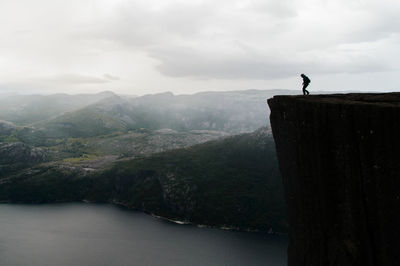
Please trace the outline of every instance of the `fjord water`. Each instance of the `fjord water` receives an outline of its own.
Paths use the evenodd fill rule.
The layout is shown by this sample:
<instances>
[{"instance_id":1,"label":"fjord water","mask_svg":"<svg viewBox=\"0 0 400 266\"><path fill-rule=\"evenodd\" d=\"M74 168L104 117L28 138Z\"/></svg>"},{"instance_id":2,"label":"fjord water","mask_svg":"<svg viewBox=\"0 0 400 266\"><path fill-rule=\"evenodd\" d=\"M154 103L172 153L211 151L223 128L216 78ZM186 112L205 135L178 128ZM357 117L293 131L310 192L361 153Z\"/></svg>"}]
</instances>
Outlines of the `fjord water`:
<instances>
[{"instance_id":1,"label":"fjord water","mask_svg":"<svg viewBox=\"0 0 400 266\"><path fill-rule=\"evenodd\" d=\"M235 232L223 230L206 228L200 228L190 225L180 225L154 218L145 214L109 205L74 203L67 204L22 205L16 204L0 204L0 265L143 265L257 265L280 266L286 265L286 256L287 238L283 236L270 235L255 233Z\"/></svg>"}]
</instances>

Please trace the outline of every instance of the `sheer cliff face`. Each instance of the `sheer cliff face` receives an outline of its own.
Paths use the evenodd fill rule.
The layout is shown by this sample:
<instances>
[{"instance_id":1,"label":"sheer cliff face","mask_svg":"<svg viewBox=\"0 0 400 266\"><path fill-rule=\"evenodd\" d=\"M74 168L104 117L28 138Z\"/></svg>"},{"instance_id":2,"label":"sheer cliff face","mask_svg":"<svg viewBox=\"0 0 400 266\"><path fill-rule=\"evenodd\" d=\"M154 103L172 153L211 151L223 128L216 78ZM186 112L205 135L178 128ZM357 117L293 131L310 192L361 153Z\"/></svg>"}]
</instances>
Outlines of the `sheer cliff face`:
<instances>
[{"instance_id":1,"label":"sheer cliff face","mask_svg":"<svg viewBox=\"0 0 400 266\"><path fill-rule=\"evenodd\" d=\"M268 101L271 111L270 118L284 184L290 226L289 265L341 265L399 265L400 257L400 93L388 94L351 94L296 96L276 96Z\"/></svg>"}]
</instances>

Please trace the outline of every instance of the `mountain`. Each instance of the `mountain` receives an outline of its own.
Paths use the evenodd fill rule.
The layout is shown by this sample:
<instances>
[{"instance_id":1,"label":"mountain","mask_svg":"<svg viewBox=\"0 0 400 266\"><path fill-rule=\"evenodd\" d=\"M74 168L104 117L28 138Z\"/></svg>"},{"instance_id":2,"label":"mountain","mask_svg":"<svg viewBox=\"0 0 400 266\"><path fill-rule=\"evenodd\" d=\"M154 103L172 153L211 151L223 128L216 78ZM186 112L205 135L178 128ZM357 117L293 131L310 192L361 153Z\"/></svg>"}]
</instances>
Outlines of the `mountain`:
<instances>
[{"instance_id":1,"label":"mountain","mask_svg":"<svg viewBox=\"0 0 400 266\"><path fill-rule=\"evenodd\" d=\"M248 91L214 92L209 92L199 93L192 95L179 95L175 96L169 93L142 96L132 100L132 104L136 109L148 114L152 117L157 117L158 127L166 127L178 130L198 129L223 131L235 134L254 131L256 129L269 124L268 115L269 115L265 100L277 91L246 90ZM291 93L287 90L286 93Z\"/></svg>"},{"instance_id":2,"label":"mountain","mask_svg":"<svg viewBox=\"0 0 400 266\"><path fill-rule=\"evenodd\" d=\"M110 134L117 131L120 132L124 132L128 129L126 123L120 119L116 118L111 115L94 108L87 107L76 111L67 113L49 121L42 123L36 124L33 126L45 133L46 137L51 138L85 137L97 136Z\"/></svg>"},{"instance_id":3,"label":"mountain","mask_svg":"<svg viewBox=\"0 0 400 266\"><path fill-rule=\"evenodd\" d=\"M28 125L37 122L50 119L66 112L79 109L105 98L111 97L115 93L109 92L102 92L97 94L84 94L72 95L64 94L42 95L10 95L0 98L0 119L14 123L18 125Z\"/></svg>"},{"instance_id":4,"label":"mountain","mask_svg":"<svg viewBox=\"0 0 400 266\"><path fill-rule=\"evenodd\" d=\"M0 119L0 136L6 136L12 133L16 128L16 127L13 123L5 121L1 121Z\"/></svg>"},{"instance_id":5,"label":"mountain","mask_svg":"<svg viewBox=\"0 0 400 266\"><path fill-rule=\"evenodd\" d=\"M38 148L34 148L30 147L25 144L20 142L8 143L0 143L0 164L8 164L22 162L28 163L33 162L41 162L45 161L46 157L45 153L42 149Z\"/></svg>"},{"instance_id":6,"label":"mountain","mask_svg":"<svg viewBox=\"0 0 400 266\"><path fill-rule=\"evenodd\" d=\"M48 159L46 152L40 148L32 147L20 142L4 143L0 142L0 184L1 182L1 177L6 178L13 173L21 171L33 165L44 162Z\"/></svg>"},{"instance_id":7,"label":"mountain","mask_svg":"<svg viewBox=\"0 0 400 266\"><path fill-rule=\"evenodd\" d=\"M0 201L23 202L45 202L88 201L117 203L170 219L213 226L266 231L270 230L283 232L287 230L282 195L282 191L273 140L268 129L268 110L265 99L280 91L250 91L208 92L191 95L175 95L168 93L131 97L106 92L90 95L7 96L0 99L0 148Z\"/></svg>"},{"instance_id":8,"label":"mountain","mask_svg":"<svg viewBox=\"0 0 400 266\"><path fill-rule=\"evenodd\" d=\"M54 138L77 137L90 137L109 134L116 131L123 132L140 129L154 130L168 128L179 131L204 130L222 131L234 134L254 131L258 128L269 124L268 119L268 111L265 107L267 98L276 91L267 91L247 90L249 91L217 92L200 93L192 95L174 95L170 93L164 93L132 98L128 97L113 95L77 110L65 113L53 118L32 125L44 132L47 137Z\"/></svg>"},{"instance_id":9,"label":"mountain","mask_svg":"<svg viewBox=\"0 0 400 266\"><path fill-rule=\"evenodd\" d=\"M282 189L273 140L268 130L264 128L255 132L225 138L185 148L168 151L130 160L124 159L117 161L110 167L95 169L83 164L66 162L62 163L43 163L0 180L0 201L27 202L51 202L85 200L97 202L112 202L171 219L207 225L240 229L286 231L286 227Z\"/></svg>"},{"instance_id":10,"label":"mountain","mask_svg":"<svg viewBox=\"0 0 400 266\"><path fill-rule=\"evenodd\" d=\"M208 225L243 229L250 229L282 231L286 230L282 187L273 140L267 129L263 128L252 133L229 137L222 140L213 141L183 149L174 150L154 155L150 157L117 163L114 167L102 174L100 178L112 184L113 189L108 191L107 200L172 219Z\"/></svg>"}]
</instances>

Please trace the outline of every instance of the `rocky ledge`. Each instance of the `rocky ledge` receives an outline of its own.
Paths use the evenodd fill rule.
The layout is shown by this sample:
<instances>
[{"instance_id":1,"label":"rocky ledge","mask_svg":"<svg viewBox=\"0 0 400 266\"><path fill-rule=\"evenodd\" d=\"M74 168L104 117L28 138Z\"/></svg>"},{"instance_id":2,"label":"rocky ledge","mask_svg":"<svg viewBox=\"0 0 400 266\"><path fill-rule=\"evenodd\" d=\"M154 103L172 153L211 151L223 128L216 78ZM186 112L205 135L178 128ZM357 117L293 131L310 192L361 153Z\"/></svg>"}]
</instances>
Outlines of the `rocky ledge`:
<instances>
[{"instance_id":1,"label":"rocky ledge","mask_svg":"<svg viewBox=\"0 0 400 266\"><path fill-rule=\"evenodd\" d=\"M398 265L400 258L400 136L400 93L386 93L382 94L345 94L298 96L275 96L267 101L271 110L270 119L278 155L280 168L283 178L290 226L289 230L290 240L288 252L290 266L335 265L345 266L350 265Z\"/></svg>"}]
</instances>

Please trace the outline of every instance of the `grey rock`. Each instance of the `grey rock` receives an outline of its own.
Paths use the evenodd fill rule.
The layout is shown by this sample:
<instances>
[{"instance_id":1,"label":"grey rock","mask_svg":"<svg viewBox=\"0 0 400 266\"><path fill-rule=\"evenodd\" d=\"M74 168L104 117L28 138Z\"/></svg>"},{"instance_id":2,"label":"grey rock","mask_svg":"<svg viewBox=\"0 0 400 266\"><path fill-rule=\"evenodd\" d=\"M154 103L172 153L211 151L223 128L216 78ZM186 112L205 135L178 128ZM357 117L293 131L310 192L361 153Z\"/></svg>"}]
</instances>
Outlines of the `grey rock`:
<instances>
[{"instance_id":1,"label":"grey rock","mask_svg":"<svg viewBox=\"0 0 400 266\"><path fill-rule=\"evenodd\" d=\"M20 142L15 142L13 143L0 143L0 164L24 163L36 163L45 161L47 158L45 151L40 148L34 148Z\"/></svg>"}]
</instances>

